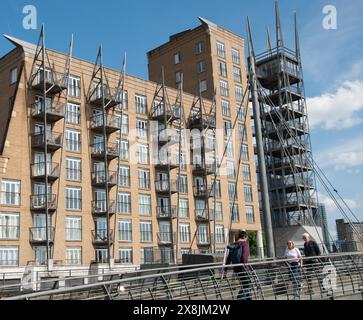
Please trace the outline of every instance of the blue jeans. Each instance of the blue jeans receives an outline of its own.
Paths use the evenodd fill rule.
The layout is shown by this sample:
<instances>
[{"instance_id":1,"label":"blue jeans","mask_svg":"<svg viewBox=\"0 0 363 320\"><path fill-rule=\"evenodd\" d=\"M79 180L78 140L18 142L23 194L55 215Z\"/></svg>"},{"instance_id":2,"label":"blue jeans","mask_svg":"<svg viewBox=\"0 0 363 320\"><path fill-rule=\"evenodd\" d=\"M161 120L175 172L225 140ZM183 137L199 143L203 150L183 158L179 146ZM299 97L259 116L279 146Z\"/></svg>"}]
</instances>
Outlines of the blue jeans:
<instances>
[{"instance_id":1,"label":"blue jeans","mask_svg":"<svg viewBox=\"0 0 363 320\"><path fill-rule=\"evenodd\" d=\"M250 277L247 271L241 271L243 272L238 272L237 275L239 279L241 286L241 288L238 293L236 300L251 300L252 298L252 285Z\"/></svg>"},{"instance_id":2,"label":"blue jeans","mask_svg":"<svg viewBox=\"0 0 363 320\"><path fill-rule=\"evenodd\" d=\"M290 278L292 282L293 286L294 297L300 297L301 283L301 270L300 266L297 262L295 263L290 263Z\"/></svg>"}]
</instances>

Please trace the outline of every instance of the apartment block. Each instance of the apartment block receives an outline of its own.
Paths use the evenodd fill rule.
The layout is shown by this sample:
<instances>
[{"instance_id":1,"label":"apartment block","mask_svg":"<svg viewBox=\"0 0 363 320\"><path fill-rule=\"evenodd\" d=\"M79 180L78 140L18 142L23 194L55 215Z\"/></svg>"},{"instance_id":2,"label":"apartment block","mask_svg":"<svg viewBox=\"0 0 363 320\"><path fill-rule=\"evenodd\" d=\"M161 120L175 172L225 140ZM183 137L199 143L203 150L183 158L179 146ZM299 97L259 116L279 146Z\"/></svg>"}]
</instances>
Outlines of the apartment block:
<instances>
[{"instance_id":1,"label":"apartment block","mask_svg":"<svg viewBox=\"0 0 363 320\"><path fill-rule=\"evenodd\" d=\"M246 98L243 103L243 95L247 88L243 38L203 20L200 27L171 37L170 42L148 53L150 80L144 80L103 66L101 49L94 63L46 48L43 36L38 46L9 36L5 36L16 48L0 59L0 268L21 268L27 266L48 264L71 267L107 263L124 266L158 262L172 263L180 261L183 253L223 254L226 244L239 228L261 233L251 130ZM209 112L201 115L200 137L195 138L189 131L200 127L191 124L197 119L193 111L201 105ZM206 144L214 160L211 165L206 165ZM210 125L203 126L204 116L215 118ZM202 153L196 158L194 149L196 145ZM212 138L208 139L208 130L212 132Z\"/></svg>"}]
</instances>

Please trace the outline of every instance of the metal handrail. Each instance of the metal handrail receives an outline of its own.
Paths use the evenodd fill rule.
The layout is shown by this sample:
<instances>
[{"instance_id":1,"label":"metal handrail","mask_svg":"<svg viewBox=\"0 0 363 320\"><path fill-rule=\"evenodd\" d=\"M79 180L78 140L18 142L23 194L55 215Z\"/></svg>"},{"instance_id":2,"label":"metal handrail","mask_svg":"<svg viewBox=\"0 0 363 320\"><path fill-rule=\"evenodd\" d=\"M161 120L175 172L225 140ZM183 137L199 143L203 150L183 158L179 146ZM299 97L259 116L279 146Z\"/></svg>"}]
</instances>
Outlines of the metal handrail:
<instances>
[{"instance_id":1,"label":"metal handrail","mask_svg":"<svg viewBox=\"0 0 363 320\"><path fill-rule=\"evenodd\" d=\"M66 288L57 289L5 298L14 300L33 299L72 299L72 293L77 294L77 299L120 300L140 299L145 300L155 299L162 300L210 299L229 300L236 299L241 287L250 288L249 293L250 297L255 300L291 300L294 296L292 285L292 271L291 260L283 259L279 260L266 261L247 264L231 265L212 264L207 266L180 266L178 270L167 271L151 274L125 275L114 280L100 282ZM299 299L335 299L346 296L356 295L360 296L363 291L363 253L349 253L343 254L326 256L303 258L304 264L303 270L299 281L305 283L311 278L311 286L304 286L303 292L299 293ZM241 267L242 272L238 275L230 271L225 277L224 269L232 269L237 266ZM314 293L305 294L305 289L314 289ZM308 260L313 262L308 264Z\"/></svg>"}]
</instances>

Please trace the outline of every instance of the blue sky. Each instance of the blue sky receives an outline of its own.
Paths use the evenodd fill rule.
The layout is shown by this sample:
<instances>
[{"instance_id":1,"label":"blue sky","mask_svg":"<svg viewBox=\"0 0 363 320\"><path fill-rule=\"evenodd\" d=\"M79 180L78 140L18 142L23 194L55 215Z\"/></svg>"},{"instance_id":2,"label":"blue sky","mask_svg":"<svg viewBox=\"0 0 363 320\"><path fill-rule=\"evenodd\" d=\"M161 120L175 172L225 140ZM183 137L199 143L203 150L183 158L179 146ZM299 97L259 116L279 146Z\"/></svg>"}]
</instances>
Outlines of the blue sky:
<instances>
[{"instance_id":1,"label":"blue sky","mask_svg":"<svg viewBox=\"0 0 363 320\"><path fill-rule=\"evenodd\" d=\"M265 29L267 25L274 34L273 0L226 0L171 1L163 0L143 1L119 0L89 1L1 0L0 5L0 32L12 35L30 42L37 42L40 24L44 22L46 26L47 47L66 52L69 41L70 34L74 32L75 42L74 55L87 60L94 61L98 46L102 43L104 50L104 62L107 66L119 69L125 51L128 56L127 73L147 79L147 65L146 52L167 41L170 35L198 25L197 17L201 16L245 37L246 16L250 17L256 52L264 51L265 47ZM363 35L361 29L361 17L363 13L363 0L279 0L286 45L291 47L293 43L293 11L298 13L306 93L312 130L311 134L314 157L355 213L363 221L363 192L362 188L363 172ZM25 30L22 25L23 16L23 7L28 4L35 5L38 13L38 30ZM326 30L321 26L324 16L322 10L325 5L335 5L337 10L337 30ZM323 189L319 187L320 200L326 203L330 222L329 229L335 233L334 219L340 217ZM13 47L4 39L0 43L0 55L4 54Z\"/></svg>"}]
</instances>

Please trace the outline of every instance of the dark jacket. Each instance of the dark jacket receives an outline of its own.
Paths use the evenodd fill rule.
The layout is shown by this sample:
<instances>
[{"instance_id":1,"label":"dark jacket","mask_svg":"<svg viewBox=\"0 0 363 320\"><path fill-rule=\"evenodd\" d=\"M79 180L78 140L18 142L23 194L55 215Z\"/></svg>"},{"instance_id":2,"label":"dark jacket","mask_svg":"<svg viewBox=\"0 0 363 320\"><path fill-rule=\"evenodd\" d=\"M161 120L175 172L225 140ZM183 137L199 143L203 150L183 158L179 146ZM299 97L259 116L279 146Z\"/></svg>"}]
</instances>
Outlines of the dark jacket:
<instances>
[{"instance_id":1,"label":"dark jacket","mask_svg":"<svg viewBox=\"0 0 363 320\"><path fill-rule=\"evenodd\" d=\"M240 239L236 241L235 244L239 243L243 248L241 260L240 264L241 263L247 264L249 259L250 251L249 241L246 239ZM237 266L239 267L235 267L234 270L236 272L241 272L244 270L242 266ZM228 255L227 258L226 265L230 264L231 263L230 258Z\"/></svg>"},{"instance_id":2,"label":"dark jacket","mask_svg":"<svg viewBox=\"0 0 363 320\"><path fill-rule=\"evenodd\" d=\"M315 241L311 240L308 240L310 241L304 243L304 253L306 257L314 256L318 256L321 255L321 252L319 247Z\"/></svg>"}]
</instances>

